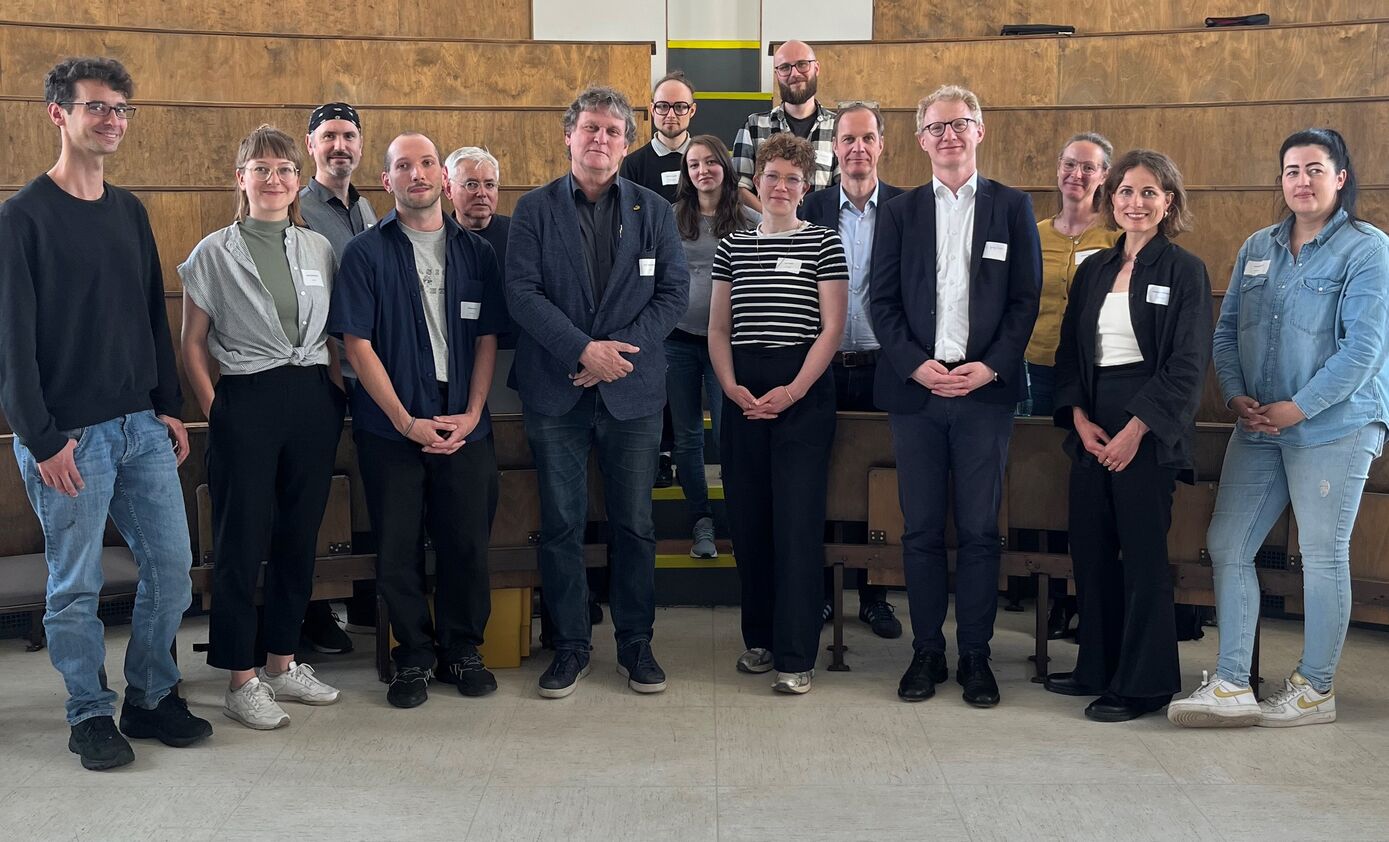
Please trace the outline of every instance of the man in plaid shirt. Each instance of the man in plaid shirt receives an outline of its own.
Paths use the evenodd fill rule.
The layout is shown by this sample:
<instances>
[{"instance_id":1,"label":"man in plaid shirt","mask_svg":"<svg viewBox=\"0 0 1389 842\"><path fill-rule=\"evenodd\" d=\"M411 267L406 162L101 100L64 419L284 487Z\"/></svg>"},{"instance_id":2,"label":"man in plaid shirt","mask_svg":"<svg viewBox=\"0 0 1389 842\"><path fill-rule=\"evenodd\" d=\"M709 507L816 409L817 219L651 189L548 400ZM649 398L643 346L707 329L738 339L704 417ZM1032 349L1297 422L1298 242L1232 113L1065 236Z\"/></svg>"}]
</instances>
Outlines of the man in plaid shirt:
<instances>
[{"instance_id":1,"label":"man in plaid shirt","mask_svg":"<svg viewBox=\"0 0 1389 842\"><path fill-rule=\"evenodd\" d=\"M818 64L811 46L794 39L783 44L774 55L773 67L782 104L768 112L752 113L737 134L733 150L733 165L738 177L740 195L744 204L759 211L762 205L756 195L753 178L757 148L776 132L790 132L810 141L816 151L816 168L810 185L812 190L827 187L837 180L837 166L833 151L834 113L817 102Z\"/></svg>"}]
</instances>

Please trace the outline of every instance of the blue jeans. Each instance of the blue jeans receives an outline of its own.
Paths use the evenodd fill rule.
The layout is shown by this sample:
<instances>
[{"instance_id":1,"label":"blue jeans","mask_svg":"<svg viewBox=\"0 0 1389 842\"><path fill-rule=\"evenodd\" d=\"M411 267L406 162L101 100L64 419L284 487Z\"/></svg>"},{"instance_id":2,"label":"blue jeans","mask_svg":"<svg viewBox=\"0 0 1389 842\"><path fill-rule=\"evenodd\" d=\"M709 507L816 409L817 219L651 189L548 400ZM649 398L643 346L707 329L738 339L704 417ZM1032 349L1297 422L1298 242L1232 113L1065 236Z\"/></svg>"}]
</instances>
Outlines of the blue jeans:
<instances>
[{"instance_id":1,"label":"blue jeans","mask_svg":"<svg viewBox=\"0 0 1389 842\"><path fill-rule=\"evenodd\" d=\"M665 344L667 363L667 392L674 439L673 459L679 482L685 497L691 528L699 519L713 516L705 473L703 408L706 401L710 411L715 441L719 441L720 417L723 396L710 360L707 345L678 340L666 339Z\"/></svg>"},{"instance_id":2,"label":"blue jeans","mask_svg":"<svg viewBox=\"0 0 1389 842\"><path fill-rule=\"evenodd\" d=\"M1290 501L1296 518L1303 561L1305 613L1303 654L1297 671L1322 693L1331 688L1351 614L1349 544L1370 464L1382 449L1386 428L1377 421L1331 443L1310 447L1285 446L1272 437L1250 435L1238 430L1232 434L1225 456L1215 509L1208 533L1220 627L1217 675L1232 683L1247 687L1261 599L1253 556Z\"/></svg>"},{"instance_id":3,"label":"blue jeans","mask_svg":"<svg viewBox=\"0 0 1389 842\"><path fill-rule=\"evenodd\" d=\"M190 566L192 559L188 525L175 457L166 427L148 410L64 433L78 442L73 456L86 487L73 499L43 484L35 458L15 437L14 450L28 496L42 527L49 573L44 621L51 661L62 675L67 689L66 717L70 726L95 716L113 716L116 694L107 687L105 671L104 627L96 612L103 581L101 558L103 534L108 513L134 554L140 574L125 662L126 702L152 710L173 688L181 676L170 650L183 614L191 602Z\"/></svg>"},{"instance_id":4,"label":"blue jeans","mask_svg":"<svg viewBox=\"0 0 1389 842\"><path fill-rule=\"evenodd\" d=\"M554 622L555 649L589 650L591 638L586 573L583 561L583 541L588 511L588 454L596 446L611 544L609 555L609 600L618 648L652 638L655 612L654 583L655 540L651 491L657 468L662 421L660 413L628 420L615 419L604 405L596 388L588 389L572 410L560 416L546 416L528 409L523 413L526 432L536 463L541 511L539 560L545 603Z\"/></svg>"}]
</instances>

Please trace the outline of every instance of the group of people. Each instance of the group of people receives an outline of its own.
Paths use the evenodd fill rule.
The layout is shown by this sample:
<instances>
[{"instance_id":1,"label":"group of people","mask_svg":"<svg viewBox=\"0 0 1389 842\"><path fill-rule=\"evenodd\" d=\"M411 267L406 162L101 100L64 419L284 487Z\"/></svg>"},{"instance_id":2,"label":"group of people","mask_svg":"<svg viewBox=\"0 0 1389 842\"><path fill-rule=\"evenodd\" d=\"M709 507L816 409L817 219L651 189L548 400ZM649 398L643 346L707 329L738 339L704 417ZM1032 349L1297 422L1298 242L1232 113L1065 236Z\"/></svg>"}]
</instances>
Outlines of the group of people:
<instances>
[{"instance_id":1,"label":"group of people","mask_svg":"<svg viewBox=\"0 0 1389 842\"><path fill-rule=\"evenodd\" d=\"M781 105L750 117L733 147L688 129L697 107L691 80L674 72L654 86L652 142L637 150L634 108L613 88L584 89L562 117L570 172L520 198L510 219L495 213L501 164L485 150L466 146L445 157L430 137L406 131L389 142L380 178L395 207L379 220L350 183L362 155L362 119L349 103L315 109L303 141L264 125L237 149L235 221L201 241L179 268L184 298L181 345L189 386L206 417L215 545L209 663L230 672L223 713L257 730L288 724L282 703L333 704L341 694L294 656L312 587L314 547L345 412L350 414L378 559L377 580L397 643L387 701L401 708L424 704L434 677L473 697L497 688L478 651L490 609L486 548L498 487L487 400L505 343L537 471L541 510L539 563L555 656L537 682L541 697L567 697L591 668L590 596L582 557L591 451L604 487L617 669L636 693L660 693L668 681L653 652L655 537L651 509L665 405L669 404L676 468L689 508L693 555L716 552L703 455L703 410L714 423L742 592L743 673L775 673L774 690L798 695L811 689L826 606L823 567L828 462L839 408L888 413L905 525L902 547L914 641L898 697L922 702L947 680L947 499L954 499L957 678L967 704L990 708L1001 700L990 662L1001 545L998 518L1009 439L1018 405L1070 431L1070 539L1081 619L1076 669L1047 678L1049 691L1092 698L1087 717L1122 722L1166 707L1177 725L1299 725L1335 719L1333 676L1350 615L1348 541L1370 461L1380 453L1389 416L1389 240L1356 215L1356 178L1343 138L1330 128L1294 133L1278 152L1285 216L1244 243L1212 336L1211 287L1203 261L1172 241L1192 224L1181 173L1165 154L1140 148L1115 157L1108 139L1086 132L1063 142L1056 162L1060 212L1037 223L1029 196L978 172L986 116L972 91L946 84L920 100L915 134L934 174L929 184L902 190L878 179L885 121L872 102L818 103L815 51L791 40L773 58ZM49 650L68 687L69 748L92 770L131 761L129 736L189 746L212 732L174 692L179 673L168 647L188 602L188 533L176 468L189 453L156 246L142 205L102 177L134 114L132 79L115 60L63 61L45 80L47 114L63 140L58 163L1 206L0 395L26 488L47 540ZM1221 633L1218 669L1188 698L1173 701L1181 687L1166 540L1175 481L1193 479L1193 423L1212 353L1226 404L1237 413L1210 532ZM1306 580L1306 649L1285 687L1259 702L1248 683L1259 596L1253 553L1289 501L1298 519ZM97 614L102 528L109 511L141 566L118 729ZM886 638L902 632L882 589L860 583L860 617ZM436 554L432 602L423 561L426 537ZM301 190L304 148L317 172Z\"/></svg>"}]
</instances>

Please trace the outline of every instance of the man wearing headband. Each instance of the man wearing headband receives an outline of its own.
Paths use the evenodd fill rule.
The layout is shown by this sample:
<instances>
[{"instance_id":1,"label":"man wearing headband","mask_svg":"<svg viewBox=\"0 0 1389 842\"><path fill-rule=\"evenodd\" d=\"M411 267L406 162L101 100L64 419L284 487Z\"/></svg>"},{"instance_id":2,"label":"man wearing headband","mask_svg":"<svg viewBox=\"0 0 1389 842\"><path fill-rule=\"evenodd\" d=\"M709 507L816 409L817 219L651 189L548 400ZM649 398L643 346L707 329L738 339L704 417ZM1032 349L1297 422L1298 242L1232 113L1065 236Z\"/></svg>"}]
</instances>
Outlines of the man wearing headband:
<instances>
[{"instance_id":1,"label":"man wearing headband","mask_svg":"<svg viewBox=\"0 0 1389 842\"><path fill-rule=\"evenodd\" d=\"M321 105L311 113L305 144L315 164L314 178L300 191L300 208L306 226L329 240L340 262L348 240L376 224L377 218L371 205L351 183L351 177L361 161L363 146L360 117L354 107L346 103L337 102ZM306 643L316 651L326 654L340 654L352 651L353 643L338 625L328 601L316 601L308 606L302 631ZM375 633L375 594L374 581L355 582L353 599L348 602L348 627L355 632L369 634ZM350 396L358 381L339 338L333 338L341 364L345 390Z\"/></svg>"}]
</instances>

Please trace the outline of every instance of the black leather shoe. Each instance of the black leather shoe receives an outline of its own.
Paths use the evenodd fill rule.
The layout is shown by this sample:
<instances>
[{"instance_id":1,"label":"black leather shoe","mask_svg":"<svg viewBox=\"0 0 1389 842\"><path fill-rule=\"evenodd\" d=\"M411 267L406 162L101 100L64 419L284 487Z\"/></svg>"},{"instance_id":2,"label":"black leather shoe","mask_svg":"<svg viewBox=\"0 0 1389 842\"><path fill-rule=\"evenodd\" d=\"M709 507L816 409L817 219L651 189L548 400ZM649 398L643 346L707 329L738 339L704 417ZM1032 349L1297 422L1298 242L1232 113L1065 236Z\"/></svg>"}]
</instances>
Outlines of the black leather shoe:
<instances>
[{"instance_id":1,"label":"black leather shoe","mask_svg":"<svg viewBox=\"0 0 1389 842\"><path fill-rule=\"evenodd\" d=\"M877 637L889 639L895 639L900 637L902 633L902 624L895 616L895 608L883 599L874 602L861 604L859 614L860 621L868 624Z\"/></svg>"},{"instance_id":2,"label":"black leather shoe","mask_svg":"<svg viewBox=\"0 0 1389 842\"><path fill-rule=\"evenodd\" d=\"M949 676L944 654L938 652L916 651L912 661L899 683L898 695L900 699L911 702L927 700L934 695L936 685L945 682Z\"/></svg>"},{"instance_id":3,"label":"black leather shoe","mask_svg":"<svg viewBox=\"0 0 1389 842\"><path fill-rule=\"evenodd\" d=\"M1074 678L1074 672L1049 674L1044 681L1044 687L1047 691L1068 696L1102 696L1104 691L1088 687L1077 682Z\"/></svg>"},{"instance_id":4,"label":"black leather shoe","mask_svg":"<svg viewBox=\"0 0 1389 842\"><path fill-rule=\"evenodd\" d=\"M1099 722L1120 722L1129 721L1161 709L1170 701L1170 697L1146 699L1122 697L1111 693L1107 693L1088 705L1084 712L1086 717Z\"/></svg>"},{"instance_id":5,"label":"black leather shoe","mask_svg":"<svg viewBox=\"0 0 1389 842\"><path fill-rule=\"evenodd\" d=\"M968 704L978 707L994 707L1000 702L999 688L988 662L988 655L981 653L970 653L961 656L957 668L957 680L963 688L963 698Z\"/></svg>"}]
</instances>

